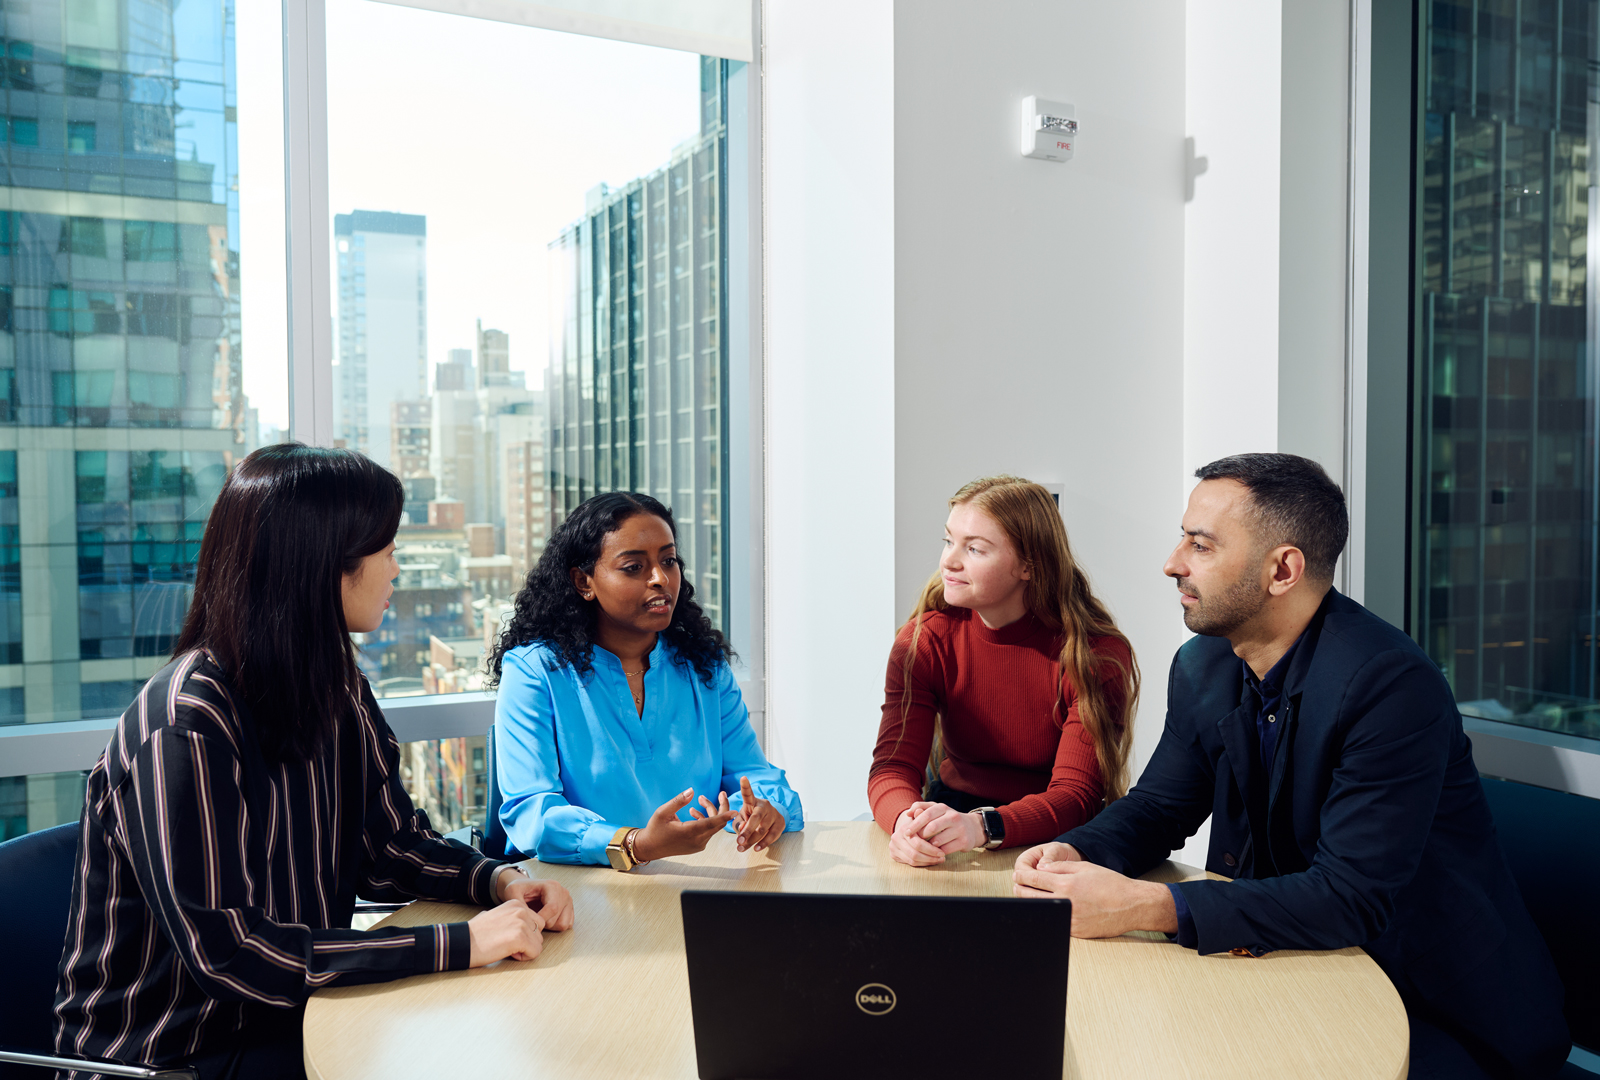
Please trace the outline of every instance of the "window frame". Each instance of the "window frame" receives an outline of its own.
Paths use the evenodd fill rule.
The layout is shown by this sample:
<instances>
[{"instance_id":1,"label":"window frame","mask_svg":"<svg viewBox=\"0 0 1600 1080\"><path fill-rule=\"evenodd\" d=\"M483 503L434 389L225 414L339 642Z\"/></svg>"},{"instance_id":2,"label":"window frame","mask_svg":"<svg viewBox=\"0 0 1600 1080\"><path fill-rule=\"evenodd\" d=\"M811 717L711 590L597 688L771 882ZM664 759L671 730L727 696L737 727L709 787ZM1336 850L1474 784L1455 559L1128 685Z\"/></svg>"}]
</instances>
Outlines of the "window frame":
<instances>
[{"instance_id":1,"label":"window frame","mask_svg":"<svg viewBox=\"0 0 1600 1080\"><path fill-rule=\"evenodd\" d=\"M730 636L740 659L735 671L761 745L766 747L765 398L765 296L763 281L764 170L760 0L723 0L723 7L741 15L746 2L750 10L748 40L649 25L649 4L640 0L640 21L590 18L549 5L503 5L489 12L476 5L471 16L454 0L397 0L403 6L653 45L746 62L742 124L730 117L728 160L741 151L746 158L738 190L729 190L727 303L730 356L725 400L745 407L728 411ZM326 0L284 0L283 11L284 180L290 437L312 445L333 446L336 430L333 359L332 223L328 189L328 116ZM117 723L118 716L0 726L0 778L90 769ZM401 743L484 735L493 722L495 695L488 691L385 699L381 708Z\"/></svg>"},{"instance_id":2,"label":"window frame","mask_svg":"<svg viewBox=\"0 0 1600 1080\"><path fill-rule=\"evenodd\" d=\"M1420 252L1422 140L1419 78L1426 69L1421 0L1352 0L1350 123L1351 159L1347 397L1347 480L1352 530L1339 587L1418 638L1417 545L1427 542L1421 526L1420 501L1428 491L1414 443L1423 403L1416 378L1422 355L1421 281L1416 264ZM1600 799L1600 741L1473 717L1462 718L1481 774ZM1406 462L1403 471L1391 467L1396 459Z\"/></svg>"}]
</instances>

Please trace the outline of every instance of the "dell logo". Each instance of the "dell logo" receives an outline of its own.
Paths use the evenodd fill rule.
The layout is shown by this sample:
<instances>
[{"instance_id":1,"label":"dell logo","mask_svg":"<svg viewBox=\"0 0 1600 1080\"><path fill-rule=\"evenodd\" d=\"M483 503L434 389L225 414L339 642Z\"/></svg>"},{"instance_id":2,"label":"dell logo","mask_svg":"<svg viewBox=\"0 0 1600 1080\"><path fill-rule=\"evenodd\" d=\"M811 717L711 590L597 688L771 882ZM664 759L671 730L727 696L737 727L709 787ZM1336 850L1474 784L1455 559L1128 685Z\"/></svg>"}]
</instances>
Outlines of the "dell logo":
<instances>
[{"instance_id":1,"label":"dell logo","mask_svg":"<svg viewBox=\"0 0 1600 1080\"><path fill-rule=\"evenodd\" d=\"M877 983L870 983L863 986L856 992L855 999L858 1008L869 1015L880 1016L892 1012L897 1002L895 992L885 984Z\"/></svg>"}]
</instances>

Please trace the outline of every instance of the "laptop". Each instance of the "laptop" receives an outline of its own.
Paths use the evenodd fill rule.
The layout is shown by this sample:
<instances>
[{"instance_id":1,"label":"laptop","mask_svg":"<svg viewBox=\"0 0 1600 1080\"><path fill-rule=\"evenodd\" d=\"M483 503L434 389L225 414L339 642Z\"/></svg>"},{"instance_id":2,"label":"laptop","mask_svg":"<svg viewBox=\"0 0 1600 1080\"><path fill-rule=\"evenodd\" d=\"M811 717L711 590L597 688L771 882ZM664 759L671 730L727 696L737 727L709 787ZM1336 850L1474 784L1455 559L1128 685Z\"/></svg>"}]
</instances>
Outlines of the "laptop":
<instances>
[{"instance_id":1,"label":"laptop","mask_svg":"<svg viewBox=\"0 0 1600 1080\"><path fill-rule=\"evenodd\" d=\"M682 909L699 1078L703 1080L797 1080L822 1077L885 1080L963 1080L1002 1075L1020 1080L1061 1080L1071 915L1070 901L999 898L908 897L688 890L682 893Z\"/></svg>"}]
</instances>

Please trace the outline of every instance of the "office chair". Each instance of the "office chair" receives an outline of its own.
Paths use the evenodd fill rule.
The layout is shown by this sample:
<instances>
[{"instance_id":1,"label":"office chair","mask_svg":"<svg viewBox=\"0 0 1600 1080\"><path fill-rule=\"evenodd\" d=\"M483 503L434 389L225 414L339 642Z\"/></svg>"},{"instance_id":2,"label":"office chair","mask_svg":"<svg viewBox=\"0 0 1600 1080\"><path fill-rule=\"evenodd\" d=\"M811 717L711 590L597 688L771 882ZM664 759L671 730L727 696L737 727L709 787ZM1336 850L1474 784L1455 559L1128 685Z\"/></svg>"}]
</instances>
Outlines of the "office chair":
<instances>
[{"instance_id":1,"label":"office chair","mask_svg":"<svg viewBox=\"0 0 1600 1080\"><path fill-rule=\"evenodd\" d=\"M150 1080L198 1080L193 1069L134 1065L54 1052L53 1008L59 963L66 934L75 870L78 824L74 822L18 837L0 845L0 966L7 973L0 981L0 1080L37 1080L47 1075L45 1070L78 1069L109 1076L146 1078Z\"/></svg>"},{"instance_id":2,"label":"office chair","mask_svg":"<svg viewBox=\"0 0 1600 1080\"><path fill-rule=\"evenodd\" d=\"M1481 781L1509 867L1536 926L1546 940L1566 990L1566 1014L1574 1044L1592 1054L1600 1052L1600 943L1592 933L1592 901L1600 889L1600 800L1485 776ZM1558 1080L1596 1080L1597 1074L1569 1061Z\"/></svg>"},{"instance_id":3,"label":"office chair","mask_svg":"<svg viewBox=\"0 0 1600 1080\"><path fill-rule=\"evenodd\" d=\"M486 750L488 772L487 787L487 804L481 852L491 858L513 862L523 861L530 857L512 847L498 815L503 801L498 782L495 727L492 723L487 733Z\"/></svg>"}]
</instances>

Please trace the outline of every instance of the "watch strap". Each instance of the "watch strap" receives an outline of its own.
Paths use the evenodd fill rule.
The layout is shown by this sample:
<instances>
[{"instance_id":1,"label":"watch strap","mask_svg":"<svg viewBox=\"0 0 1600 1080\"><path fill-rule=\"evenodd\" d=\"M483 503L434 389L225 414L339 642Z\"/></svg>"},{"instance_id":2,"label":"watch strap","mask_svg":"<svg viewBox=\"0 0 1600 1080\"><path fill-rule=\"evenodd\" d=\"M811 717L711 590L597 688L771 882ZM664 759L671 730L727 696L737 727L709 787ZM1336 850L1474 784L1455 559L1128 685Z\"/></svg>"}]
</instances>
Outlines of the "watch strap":
<instances>
[{"instance_id":1,"label":"watch strap","mask_svg":"<svg viewBox=\"0 0 1600 1080\"><path fill-rule=\"evenodd\" d=\"M996 850L1004 844L1004 828L1003 821L997 809L991 806L977 808L974 812L978 814L985 838L985 842L979 850Z\"/></svg>"},{"instance_id":2,"label":"watch strap","mask_svg":"<svg viewBox=\"0 0 1600 1080\"><path fill-rule=\"evenodd\" d=\"M607 856L611 866L620 872L630 871L638 864L626 844L628 838L634 827L628 826L623 826L616 831L606 847Z\"/></svg>"}]
</instances>

